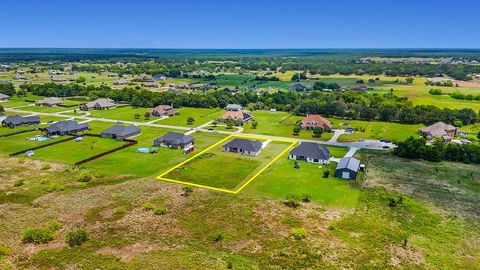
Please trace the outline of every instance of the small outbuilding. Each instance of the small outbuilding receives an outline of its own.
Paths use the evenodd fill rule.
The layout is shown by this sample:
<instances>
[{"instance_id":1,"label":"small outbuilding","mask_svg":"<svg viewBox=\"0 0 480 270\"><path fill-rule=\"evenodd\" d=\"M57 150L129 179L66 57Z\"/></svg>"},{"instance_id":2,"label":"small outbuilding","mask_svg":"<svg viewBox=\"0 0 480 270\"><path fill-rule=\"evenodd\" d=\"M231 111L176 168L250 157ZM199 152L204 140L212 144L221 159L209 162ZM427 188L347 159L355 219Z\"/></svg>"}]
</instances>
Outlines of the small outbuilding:
<instances>
[{"instance_id":1,"label":"small outbuilding","mask_svg":"<svg viewBox=\"0 0 480 270\"><path fill-rule=\"evenodd\" d=\"M101 132L101 136L102 138L106 138L113 139L121 141L127 138L138 135L142 132L140 128L136 126L131 126L115 125Z\"/></svg>"},{"instance_id":2,"label":"small outbuilding","mask_svg":"<svg viewBox=\"0 0 480 270\"><path fill-rule=\"evenodd\" d=\"M50 126L45 128L46 135L49 137L54 136L61 136L65 135L76 134L80 132L88 130L89 126L85 123L79 123L73 120L66 120L64 121L60 121L55 123Z\"/></svg>"},{"instance_id":3,"label":"small outbuilding","mask_svg":"<svg viewBox=\"0 0 480 270\"><path fill-rule=\"evenodd\" d=\"M238 153L245 155L256 156L261 152L263 144L260 141L256 140L251 140L239 138L235 138L223 146L223 151L227 152Z\"/></svg>"},{"instance_id":4,"label":"small outbuilding","mask_svg":"<svg viewBox=\"0 0 480 270\"><path fill-rule=\"evenodd\" d=\"M314 142L302 142L290 151L289 155L289 159L294 160L302 160L311 163L324 165L329 164L330 160L330 152L326 147Z\"/></svg>"},{"instance_id":5,"label":"small outbuilding","mask_svg":"<svg viewBox=\"0 0 480 270\"><path fill-rule=\"evenodd\" d=\"M228 104L224 109L227 111L242 111L243 109L243 107L239 104Z\"/></svg>"},{"instance_id":6,"label":"small outbuilding","mask_svg":"<svg viewBox=\"0 0 480 270\"><path fill-rule=\"evenodd\" d=\"M195 139L190 135L185 135L180 133L168 132L168 133L162 136L155 139L154 141L154 145L155 147L166 146L171 148L175 148L175 149L188 147L193 145L195 141Z\"/></svg>"},{"instance_id":7,"label":"small outbuilding","mask_svg":"<svg viewBox=\"0 0 480 270\"><path fill-rule=\"evenodd\" d=\"M7 127L14 128L22 126L25 126L38 125L42 122L40 122L40 118L37 116L28 116L10 115L5 118L2 122L2 126Z\"/></svg>"},{"instance_id":8,"label":"small outbuilding","mask_svg":"<svg viewBox=\"0 0 480 270\"><path fill-rule=\"evenodd\" d=\"M335 177L341 178L344 179L355 179L359 170L360 166L360 161L352 157L343 157L337 165L335 172Z\"/></svg>"}]
</instances>

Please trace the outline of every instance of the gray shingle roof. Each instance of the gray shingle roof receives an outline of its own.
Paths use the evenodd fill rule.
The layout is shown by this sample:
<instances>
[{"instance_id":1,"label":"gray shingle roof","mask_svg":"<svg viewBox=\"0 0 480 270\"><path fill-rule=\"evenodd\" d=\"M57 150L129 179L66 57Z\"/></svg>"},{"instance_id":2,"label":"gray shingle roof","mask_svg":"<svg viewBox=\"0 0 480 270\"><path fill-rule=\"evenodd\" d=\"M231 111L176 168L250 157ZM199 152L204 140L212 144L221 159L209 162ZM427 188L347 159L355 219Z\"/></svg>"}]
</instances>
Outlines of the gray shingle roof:
<instances>
[{"instance_id":1,"label":"gray shingle roof","mask_svg":"<svg viewBox=\"0 0 480 270\"><path fill-rule=\"evenodd\" d=\"M113 134L113 135L121 137L134 135L140 132L140 128L139 128L136 126L127 126L119 125L115 125L111 127L103 131L102 130L102 134Z\"/></svg>"},{"instance_id":2,"label":"gray shingle roof","mask_svg":"<svg viewBox=\"0 0 480 270\"><path fill-rule=\"evenodd\" d=\"M302 91L307 90L310 88L300 83L294 83L292 84L288 87L289 90L294 91Z\"/></svg>"},{"instance_id":3,"label":"gray shingle roof","mask_svg":"<svg viewBox=\"0 0 480 270\"><path fill-rule=\"evenodd\" d=\"M261 150L262 148L262 144L260 141L256 140L251 140L239 138L234 139L223 146L225 148L236 148L251 152L257 152Z\"/></svg>"},{"instance_id":4,"label":"gray shingle roof","mask_svg":"<svg viewBox=\"0 0 480 270\"><path fill-rule=\"evenodd\" d=\"M72 120L67 120L63 121L60 121L51 125L51 126L45 128L48 134L49 133L56 133L54 132L66 133L70 132L84 129L88 128L88 124L84 123L77 123L76 121Z\"/></svg>"},{"instance_id":5,"label":"gray shingle roof","mask_svg":"<svg viewBox=\"0 0 480 270\"><path fill-rule=\"evenodd\" d=\"M10 96L0 93L0 99L5 99L10 98Z\"/></svg>"},{"instance_id":6,"label":"gray shingle roof","mask_svg":"<svg viewBox=\"0 0 480 270\"><path fill-rule=\"evenodd\" d=\"M27 123L40 123L40 118L37 116L27 116L23 117L18 115L9 115L11 116L7 116L3 121L6 125L11 125L18 126Z\"/></svg>"},{"instance_id":7,"label":"gray shingle roof","mask_svg":"<svg viewBox=\"0 0 480 270\"><path fill-rule=\"evenodd\" d=\"M343 169L348 169L357 172L359 168L360 164L360 161L352 157L343 157L337 165L336 170Z\"/></svg>"},{"instance_id":8,"label":"gray shingle roof","mask_svg":"<svg viewBox=\"0 0 480 270\"><path fill-rule=\"evenodd\" d=\"M306 157L316 159L328 160L330 157L330 153L328 149L326 147L314 142L302 142L302 143L290 151L290 155L293 155Z\"/></svg>"},{"instance_id":9,"label":"gray shingle roof","mask_svg":"<svg viewBox=\"0 0 480 270\"><path fill-rule=\"evenodd\" d=\"M169 145L170 144L177 144L175 145L184 144L188 144L194 141L195 140L192 136L188 135L185 135L180 133L168 132L168 133L162 136L155 139L154 141L156 145L158 145L162 143L160 142L167 141Z\"/></svg>"}]
</instances>

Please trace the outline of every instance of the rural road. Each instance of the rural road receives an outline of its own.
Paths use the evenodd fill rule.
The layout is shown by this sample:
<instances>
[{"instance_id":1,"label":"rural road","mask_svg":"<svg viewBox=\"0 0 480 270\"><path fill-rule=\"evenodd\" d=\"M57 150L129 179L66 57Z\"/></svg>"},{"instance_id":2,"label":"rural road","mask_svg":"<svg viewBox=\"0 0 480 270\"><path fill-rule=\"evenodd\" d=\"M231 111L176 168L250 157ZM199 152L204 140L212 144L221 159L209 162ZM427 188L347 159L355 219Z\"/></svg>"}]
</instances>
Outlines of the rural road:
<instances>
[{"instance_id":1,"label":"rural road","mask_svg":"<svg viewBox=\"0 0 480 270\"><path fill-rule=\"evenodd\" d=\"M303 139L268 135L248 133L240 133L249 136L257 136L261 135L263 137L272 139L289 140L313 142L325 145L347 147L356 149L354 153L359 149L382 150L392 149L396 147L394 144L381 142L378 140L368 140L352 142L339 142L331 140L329 141L323 141ZM166 125L155 123L152 123L158 121L144 122L127 121L102 118L98 118L81 115L73 117L83 122L98 121L112 123L121 123L139 126L143 126L173 129L182 130L189 134L199 131L229 135L234 134L239 134L239 131L227 131L217 130L213 131L203 128L208 126L211 122L208 122L197 127L193 128L182 126ZM63 115L60 113L51 113L28 111L28 106L21 106L23 107L5 108L5 111L16 113L29 113L33 115L45 116L62 117L66 119L72 119L72 115ZM338 132L337 138L342 133ZM386 149L383 147L389 147Z\"/></svg>"}]
</instances>

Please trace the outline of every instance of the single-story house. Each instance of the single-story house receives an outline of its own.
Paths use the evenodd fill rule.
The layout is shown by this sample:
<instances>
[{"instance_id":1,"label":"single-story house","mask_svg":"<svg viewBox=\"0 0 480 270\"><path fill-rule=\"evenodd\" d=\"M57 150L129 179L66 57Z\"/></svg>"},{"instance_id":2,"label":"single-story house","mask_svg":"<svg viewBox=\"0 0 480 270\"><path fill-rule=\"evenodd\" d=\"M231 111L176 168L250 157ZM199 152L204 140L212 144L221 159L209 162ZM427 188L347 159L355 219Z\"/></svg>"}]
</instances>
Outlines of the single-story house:
<instances>
[{"instance_id":1,"label":"single-story house","mask_svg":"<svg viewBox=\"0 0 480 270\"><path fill-rule=\"evenodd\" d=\"M199 89L203 91L206 91L214 88L214 86L207 84L205 84L201 86L200 87Z\"/></svg>"},{"instance_id":2,"label":"single-story house","mask_svg":"<svg viewBox=\"0 0 480 270\"><path fill-rule=\"evenodd\" d=\"M2 102L10 100L10 96L0 93L0 102L4 101Z\"/></svg>"},{"instance_id":3,"label":"single-story house","mask_svg":"<svg viewBox=\"0 0 480 270\"><path fill-rule=\"evenodd\" d=\"M311 88L300 83L294 83L292 84L287 88L291 91L306 91L311 89Z\"/></svg>"},{"instance_id":4,"label":"single-story house","mask_svg":"<svg viewBox=\"0 0 480 270\"><path fill-rule=\"evenodd\" d=\"M41 122L40 123L40 118L37 116L28 116L10 115L5 118L2 122L2 126L6 127L15 128L21 126L39 125Z\"/></svg>"},{"instance_id":5,"label":"single-story house","mask_svg":"<svg viewBox=\"0 0 480 270\"><path fill-rule=\"evenodd\" d=\"M138 76L132 79L134 80L132 81L137 82L154 82L154 79L152 77L148 76Z\"/></svg>"},{"instance_id":6,"label":"single-story house","mask_svg":"<svg viewBox=\"0 0 480 270\"><path fill-rule=\"evenodd\" d=\"M71 134L76 134L76 133L88 130L89 126L85 123L79 123L73 120L63 120L65 121L60 121L53 124L52 125L45 128L46 135L50 137L51 136L59 136Z\"/></svg>"},{"instance_id":7,"label":"single-story house","mask_svg":"<svg viewBox=\"0 0 480 270\"><path fill-rule=\"evenodd\" d=\"M109 73L108 72L107 77L114 78L112 77L117 77L120 76L116 73Z\"/></svg>"},{"instance_id":8,"label":"single-story house","mask_svg":"<svg viewBox=\"0 0 480 270\"><path fill-rule=\"evenodd\" d=\"M115 125L101 132L101 136L102 138L106 138L113 139L121 141L122 140L133 136L138 135L142 132L140 128L136 126L131 126Z\"/></svg>"},{"instance_id":9,"label":"single-story house","mask_svg":"<svg viewBox=\"0 0 480 270\"><path fill-rule=\"evenodd\" d=\"M239 111L243 110L243 107L241 105L237 104L228 104L224 109L227 111Z\"/></svg>"},{"instance_id":10,"label":"single-story house","mask_svg":"<svg viewBox=\"0 0 480 270\"><path fill-rule=\"evenodd\" d=\"M176 86L176 87L180 89L190 89L192 86L188 83L181 83Z\"/></svg>"},{"instance_id":11,"label":"single-story house","mask_svg":"<svg viewBox=\"0 0 480 270\"><path fill-rule=\"evenodd\" d=\"M63 101L58 98L54 97L48 97L41 100L37 100L35 103L36 106L55 106L63 104Z\"/></svg>"},{"instance_id":12,"label":"single-story house","mask_svg":"<svg viewBox=\"0 0 480 270\"><path fill-rule=\"evenodd\" d=\"M6 85L13 84L11 81L0 80L0 85Z\"/></svg>"},{"instance_id":13,"label":"single-story house","mask_svg":"<svg viewBox=\"0 0 480 270\"><path fill-rule=\"evenodd\" d=\"M262 149L262 144L260 141L256 140L251 140L240 138L235 138L223 146L223 151L228 152L236 153L240 153L243 155L257 156L261 151Z\"/></svg>"},{"instance_id":14,"label":"single-story house","mask_svg":"<svg viewBox=\"0 0 480 270\"><path fill-rule=\"evenodd\" d=\"M224 122L230 119L234 121L241 121L243 125L245 123L246 123L251 120L253 120L253 116L251 114L241 110L239 111L226 111L221 117L217 118L217 121L222 122Z\"/></svg>"},{"instance_id":15,"label":"single-story house","mask_svg":"<svg viewBox=\"0 0 480 270\"><path fill-rule=\"evenodd\" d=\"M175 111L173 107L168 105L159 105L148 112L151 116L160 117L171 116L175 115Z\"/></svg>"},{"instance_id":16,"label":"single-story house","mask_svg":"<svg viewBox=\"0 0 480 270\"><path fill-rule=\"evenodd\" d=\"M92 110L105 110L116 107L116 104L112 102L112 100L104 98L100 98L100 99L95 100L87 103L80 106L80 109L84 111Z\"/></svg>"},{"instance_id":17,"label":"single-story house","mask_svg":"<svg viewBox=\"0 0 480 270\"><path fill-rule=\"evenodd\" d=\"M166 92L176 94L180 94L184 92L181 91L176 89L170 88L167 90L166 91Z\"/></svg>"},{"instance_id":18,"label":"single-story house","mask_svg":"<svg viewBox=\"0 0 480 270\"><path fill-rule=\"evenodd\" d=\"M190 146L194 144L195 140L192 136L188 135L185 135L180 133L168 132L168 133L162 136L155 139L154 141L154 145L155 147L164 146L177 149L178 148L184 148Z\"/></svg>"},{"instance_id":19,"label":"single-story house","mask_svg":"<svg viewBox=\"0 0 480 270\"><path fill-rule=\"evenodd\" d=\"M25 81L28 80L28 77L24 75L18 74L18 73L14 75L13 78L15 80L21 80Z\"/></svg>"},{"instance_id":20,"label":"single-story house","mask_svg":"<svg viewBox=\"0 0 480 270\"><path fill-rule=\"evenodd\" d=\"M112 84L114 85L125 85L129 83L129 81L123 78L122 78L118 80L117 80Z\"/></svg>"},{"instance_id":21,"label":"single-story house","mask_svg":"<svg viewBox=\"0 0 480 270\"><path fill-rule=\"evenodd\" d=\"M450 141L453 136L457 136L459 132L459 128L452 125L446 124L442 122L438 122L434 124L423 128L419 128L419 133L425 138L429 140L433 140L436 137L441 137L446 141Z\"/></svg>"},{"instance_id":22,"label":"single-story house","mask_svg":"<svg viewBox=\"0 0 480 270\"><path fill-rule=\"evenodd\" d=\"M359 170L360 166L360 161L352 157L343 157L337 165L335 172L335 177L345 179L355 179Z\"/></svg>"},{"instance_id":23,"label":"single-story house","mask_svg":"<svg viewBox=\"0 0 480 270\"><path fill-rule=\"evenodd\" d=\"M326 147L314 142L302 142L290 151L289 155L289 159L294 160L303 160L310 163L325 165L329 163L330 156L330 152Z\"/></svg>"},{"instance_id":24,"label":"single-story house","mask_svg":"<svg viewBox=\"0 0 480 270\"><path fill-rule=\"evenodd\" d=\"M299 123L301 128L304 129L312 129L317 127L321 127L322 128L326 131L330 131L333 127L333 125L327 120L319 115L314 114L310 114Z\"/></svg>"},{"instance_id":25,"label":"single-story house","mask_svg":"<svg viewBox=\"0 0 480 270\"><path fill-rule=\"evenodd\" d=\"M51 80L53 82L66 82L67 80L66 78L58 77L52 77Z\"/></svg>"},{"instance_id":26,"label":"single-story house","mask_svg":"<svg viewBox=\"0 0 480 270\"><path fill-rule=\"evenodd\" d=\"M166 80L167 78L168 77L162 74L157 74L153 76L153 79L157 81L160 80Z\"/></svg>"},{"instance_id":27,"label":"single-story house","mask_svg":"<svg viewBox=\"0 0 480 270\"><path fill-rule=\"evenodd\" d=\"M143 84L141 84L145 87L154 88L158 88L159 86L160 85L154 82L148 82Z\"/></svg>"}]
</instances>

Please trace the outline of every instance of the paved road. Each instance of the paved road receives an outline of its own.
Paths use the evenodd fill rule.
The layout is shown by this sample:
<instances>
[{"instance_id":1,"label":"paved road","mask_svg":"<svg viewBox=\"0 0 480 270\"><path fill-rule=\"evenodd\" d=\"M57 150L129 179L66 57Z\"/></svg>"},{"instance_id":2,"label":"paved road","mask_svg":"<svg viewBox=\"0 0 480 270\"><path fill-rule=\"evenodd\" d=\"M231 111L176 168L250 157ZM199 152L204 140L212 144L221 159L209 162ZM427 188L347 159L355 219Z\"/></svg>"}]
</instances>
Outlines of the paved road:
<instances>
[{"instance_id":1,"label":"paved road","mask_svg":"<svg viewBox=\"0 0 480 270\"><path fill-rule=\"evenodd\" d=\"M391 143L384 143L377 140L368 140L353 142L322 141L276 136L258 134L248 133L241 133L241 134L253 136L257 136L261 135L263 137L273 139L302 141L313 142L326 145L346 147L360 149L383 150L394 149L395 145ZM112 119L100 118L96 118L83 115L75 116L76 119L83 121L96 121L114 123L122 122L123 123L138 126L145 126L162 128L183 130L190 134L199 131L223 134L227 135L236 134L244 130L242 129L235 131L225 131L219 130L211 131L204 128L208 126L210 122L195 128L186 127L182 126L166 125L155 123L153 121L149 122L121 121ZM24 106L20 108L5 108L5 111L16 113L30 113L42 116L48 116L63 117L67 119L71 119L72 115L63 115L60 113L54 113L36 112L28 111L28 106ZM27 107L27 110L23 109Z\"/></svg>"}]
</instances>

